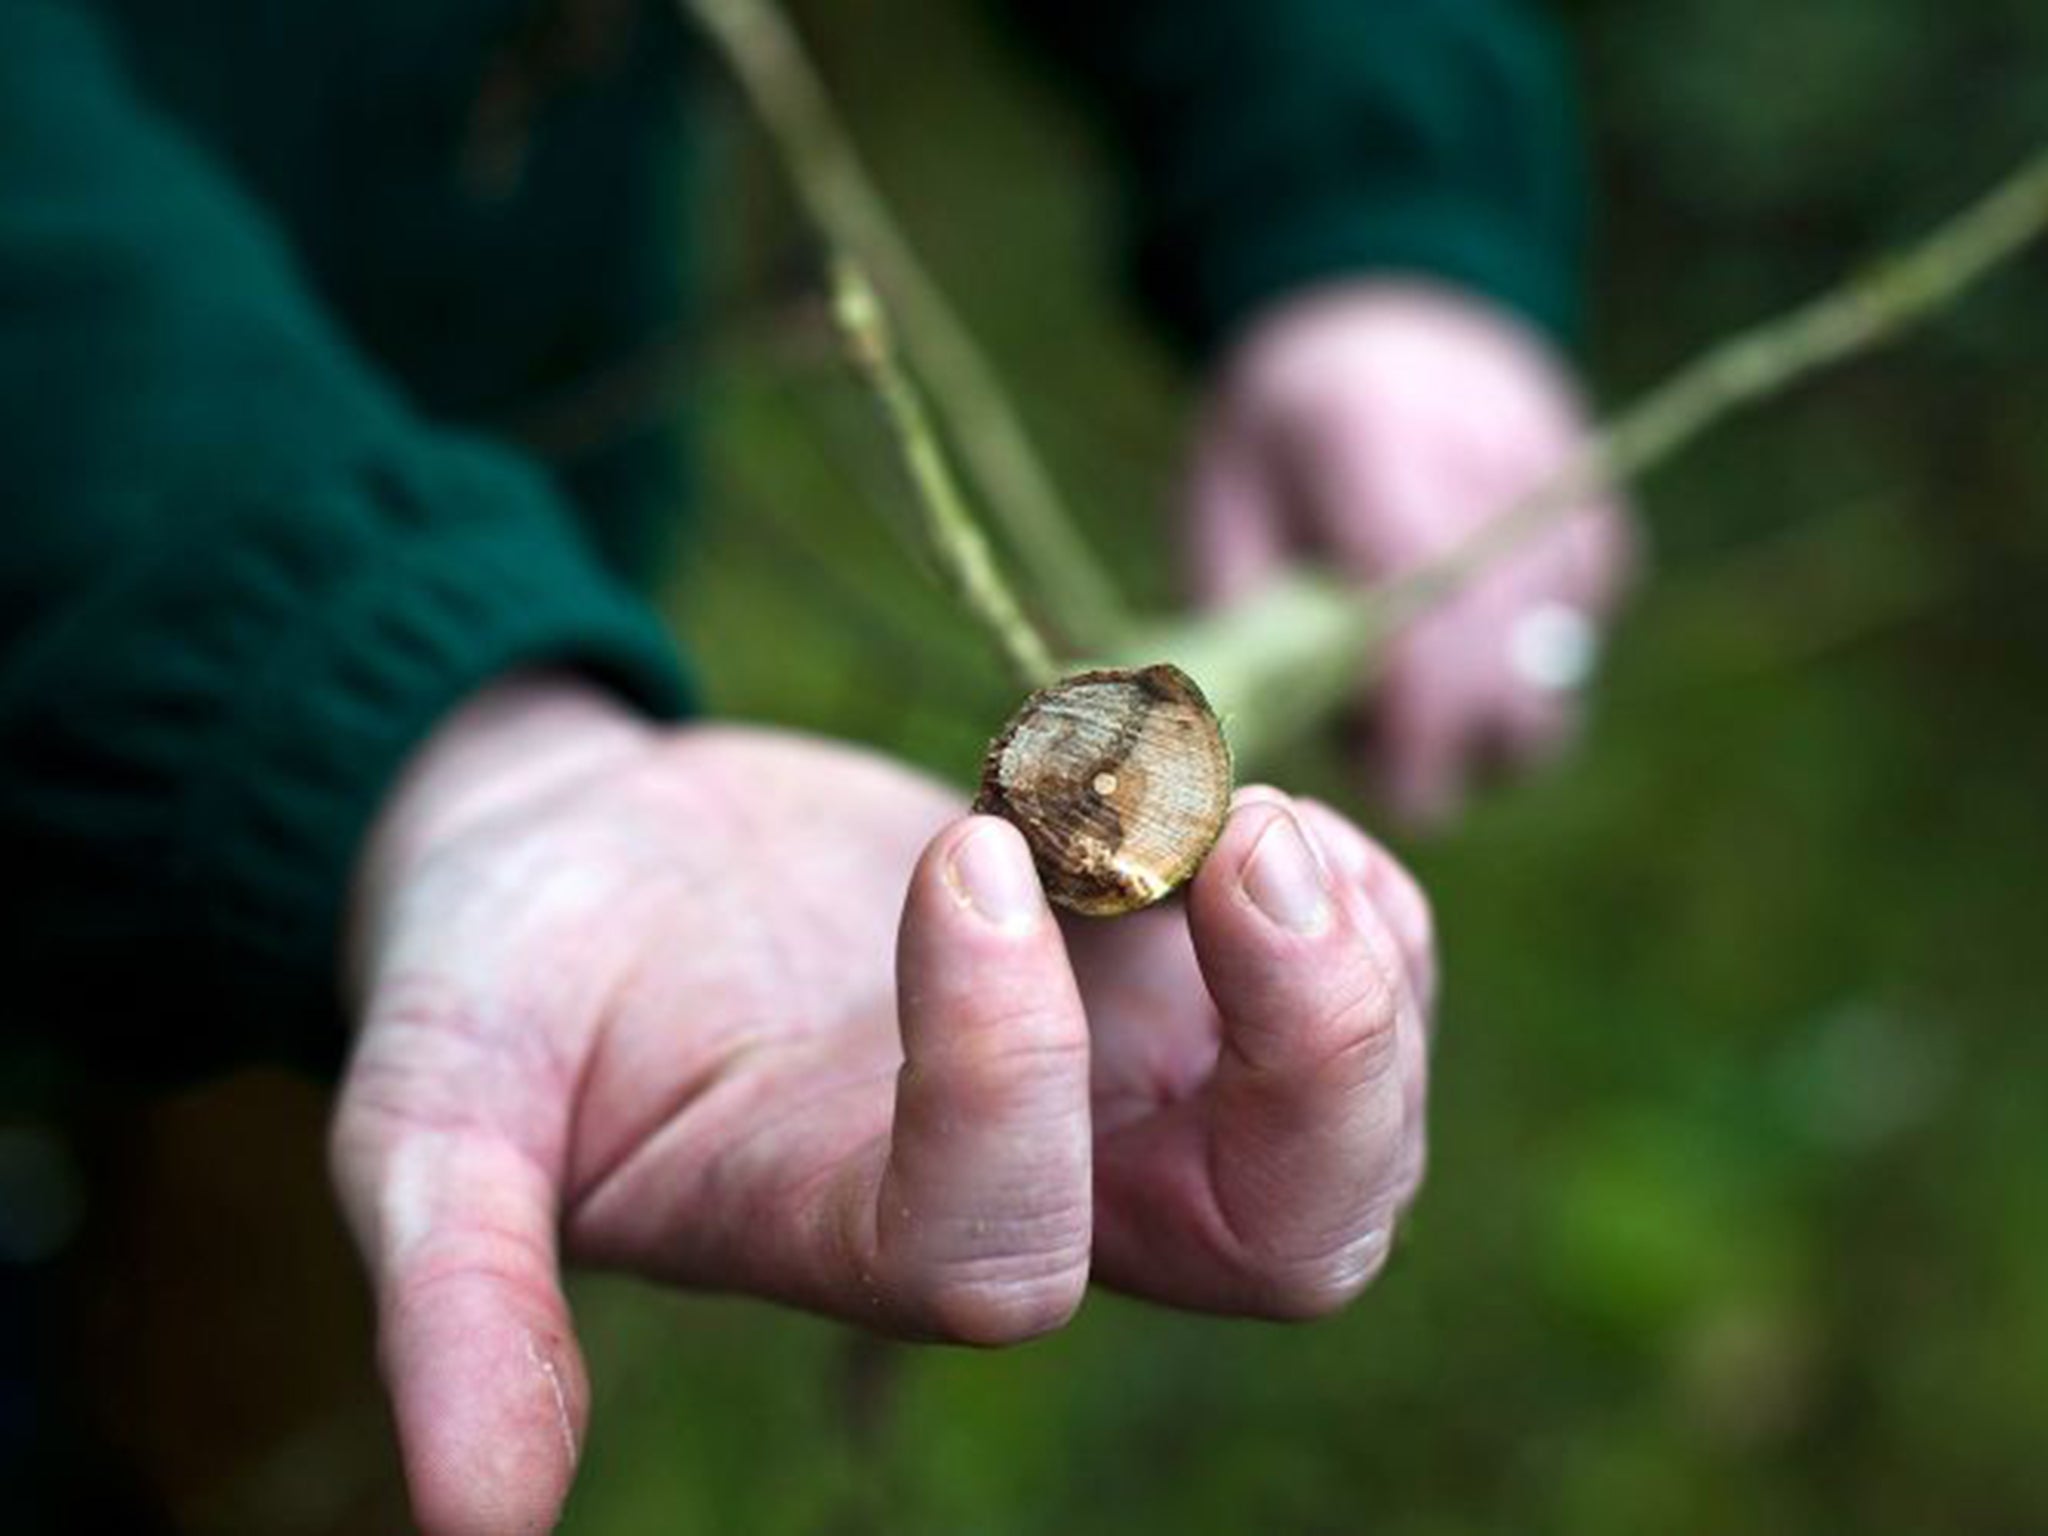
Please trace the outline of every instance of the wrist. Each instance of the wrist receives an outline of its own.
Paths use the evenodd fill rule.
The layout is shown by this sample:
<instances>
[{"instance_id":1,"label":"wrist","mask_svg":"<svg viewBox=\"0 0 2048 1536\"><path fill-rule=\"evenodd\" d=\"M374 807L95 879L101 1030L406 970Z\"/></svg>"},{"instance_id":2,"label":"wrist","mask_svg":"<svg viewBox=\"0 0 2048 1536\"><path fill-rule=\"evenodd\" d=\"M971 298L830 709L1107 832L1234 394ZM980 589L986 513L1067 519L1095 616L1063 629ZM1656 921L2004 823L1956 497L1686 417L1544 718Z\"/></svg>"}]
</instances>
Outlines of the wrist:
<instances>
[{"instance_id":1,"label":"wrist","mask_svg":"<svg viewBox=\"0 0 2048 1536\"><path fill-rule=\"evenodd\" d=\"M1420 274L1357 274L1305 286L1276 297L1255 314L1223 361L1221 376L1227 379L1258 379L1288 372L1290 360L1369 332L1388 348L1446 350L1489 359L1568 394L1574 393L1572 365L1547 334L1520 313L1480 292Z\"/></svg>"},{"instance_id":2,"label":"wrist","mask_svg":"<svg viewBox=\"0 0 2048 1536\"><path fill-rule=\"evenodd\" d=\"M573 783L640 752L656 735L655 727L607 689L569 673L533 672L507 677L478 691L447 715L412 755L382 803L358 854L351 890L344 957L350 976L361 976L367 948L392 893L432 850L510 808L545 798L553 788Z\"/></svg>"}]
</instances>

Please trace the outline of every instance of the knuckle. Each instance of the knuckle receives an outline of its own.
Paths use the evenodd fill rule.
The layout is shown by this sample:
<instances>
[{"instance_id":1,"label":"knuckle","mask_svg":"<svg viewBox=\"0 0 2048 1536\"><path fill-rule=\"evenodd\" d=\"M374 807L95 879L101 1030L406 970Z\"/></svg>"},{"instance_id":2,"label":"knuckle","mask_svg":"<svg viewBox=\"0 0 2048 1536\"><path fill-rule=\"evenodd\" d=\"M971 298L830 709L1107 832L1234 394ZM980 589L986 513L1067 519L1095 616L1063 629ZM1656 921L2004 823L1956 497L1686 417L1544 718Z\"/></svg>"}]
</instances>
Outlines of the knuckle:
<instances>
[{"instance_id":1,"label":"knuckle","mask_svg":"<svg viewBox=\"0 0 2048 1536\"><path fill-rule=\"evenodd\" d=\"M1002 1120L1035 1103L1049 1090L1086 1080L1088 1068L1087 1040L1079 1031L1053 1030L1041 1016L1016 1016L976 1032L976 1038L962 1041L932 1064L947 1100L962 1114Z\"/></svg>"},{"instance_id":2,"label":"knuckle","mask_svg":"<svg viewBox=\"0 0 2048 1536\"><path fill-rule=\"evenodd\" d=\"M1384 1267L1390 1246L1390 1234L1385 1227L1372 1227L1339 1248L1315 1258L1274 1267L1256 1277L1256 1288L1264 1314L1279 1320L1310 1320L1330 1316L1344 1309L1369 1287Z\"/></svg>"},{"instance_id":3,"label":"knuckle","mask_svg":"<svg viewBox=\"0 0 2048 1536\"><path fill-rule=\"evenodd\" d=\"M1046 1273L939 1278L920 1296L917 1309L926 1331L944 1341L984 1347L1001 1347L1025 1342L1059 1330L1074 1316L1086 1292L1087 1279L1086 1263L1063 1262Z\"/></svg>"},{"instance_id":4,"label":"knuckle","mask_svg":"<svg viewBox=\"0 0 2048 1536\"><path fill-rule=\"evenodd\" d=\"M554 1279L554 1255L550 1247L532 1234L511 1227L474 1224L459 1233L441 1235L407 1256L390 1277L387 1301L389 1318L408 1318L431 1312L451 1293L485 1291L529 1316L554 1316L561 1310Z\"/></svg>"},{"instance_id":5,"label":"knuckle","mask_svg":"<svg viewBox=\"0 0 2048 1536\"><path fill-rule=\"evenodd\" d=\"M1380 1082L1395 1070L1399 1054L1399 997L1397 988L1383 966L1376 963L1362 968L1358 979L1321 1018L1304 1043L1319 1073L1349 1086Z\"/></svg>"},{"instance_id":6,"label":"knuckle","mask_svg":"<svg viewBox=\"0 0 2048 1536\"><path fill-rule=\"evenodd\" d=\"M1089 1283L1093 1216L1086 1201L1059 1200L1038 1209L999 1215L957 1215L924 1219L881 1233L884 1290L893 1296L900 1327L911 1336L986 1347L1020 1343L1064 1326L1080 1305Z\"/></svg>"},{"instance_id":7,"label":"knuckle","mask_svg":"<svg viewBox=\"0 0 2048 1536\"><path fill-rule=\"evenodd\" d=\"M1347 977L1322 998L1304 998L1290 1017L1239 1027L1226 1036L1226 1047L1253 1074L1289 1087L1330 1086L1349 1090L1378 1084L1396 1070L1400 1054L1401 990L1393 974L1377 955L1363 955L1355 965L1346 964Z\"/></svg>"}]
</instances>

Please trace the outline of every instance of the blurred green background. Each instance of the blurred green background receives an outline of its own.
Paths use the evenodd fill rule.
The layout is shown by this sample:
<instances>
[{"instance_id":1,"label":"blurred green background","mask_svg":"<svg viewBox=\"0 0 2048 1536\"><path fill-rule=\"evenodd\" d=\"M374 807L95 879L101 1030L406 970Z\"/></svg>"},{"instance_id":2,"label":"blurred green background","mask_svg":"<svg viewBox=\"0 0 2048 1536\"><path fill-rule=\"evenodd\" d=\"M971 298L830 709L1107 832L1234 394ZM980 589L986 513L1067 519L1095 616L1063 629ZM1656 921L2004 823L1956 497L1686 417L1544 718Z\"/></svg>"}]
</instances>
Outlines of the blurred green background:
<instances>
[{"instance_id":1,"label":"blurred green background","mask_svg":"<svg viewBox=\"0 0 2048 1536\"><path fill-rule=\"evenodd\" d=\"M2037 258L1913 341L1728 429L1645 491L1657 568L1617 638L1585 747L1561 770L1493 797L1451 837L1407 850L1436 900L1447 963L1429 1188L1385 1280L1347 1316L1301 1329L1192 1319L1097 1295L1065 1334L1006 1354L894 1349L758 1305L667 1296L614 1280L577 1286L597 1392L589 1457L566 1529L574 1533L1370 1533L2019 1532L2048 1522L2048 527L2048 269ZM1713 336L1788 305L1966 201L2048 133L2048 11L2035 0L1582 0L1570 6L1604 191L1589 372L1600 400L1625 401ZM811 267L772 162L730 99L718 141L718 251L705 356L684 391L697 423L705 526L671 600L720 711L873 742L963 782L1012 700L993 662L892 536L905 504L888 444L806 290ZM1190 383L1134 324L1114 286L1108 174L1085 124L968 0L817 3L796 10L902 218L1003 369L1066 490L1135 592L1166 600L1165 524ZM249 1422L180 1425L174 1366L108 1391L196 1531L286 1533L393 1529L396 1492L346 1257L330 1232L252 1258L250 1285L294 1286L292 1327L229 1313L218 1347L271 1339L270 1370L218 1395ZM308 1095L276 1112L316 1185L318 1108ZM1341 758L1317 748L1285 777L1350 799ZM204 1139L205 1099L165 1111L155 1135ZM227 1192L210 1218L258 1220L267 1194ZM295 1418L259 1406L285 1377L307 1402Z\"/></svg>"}]
</instances>

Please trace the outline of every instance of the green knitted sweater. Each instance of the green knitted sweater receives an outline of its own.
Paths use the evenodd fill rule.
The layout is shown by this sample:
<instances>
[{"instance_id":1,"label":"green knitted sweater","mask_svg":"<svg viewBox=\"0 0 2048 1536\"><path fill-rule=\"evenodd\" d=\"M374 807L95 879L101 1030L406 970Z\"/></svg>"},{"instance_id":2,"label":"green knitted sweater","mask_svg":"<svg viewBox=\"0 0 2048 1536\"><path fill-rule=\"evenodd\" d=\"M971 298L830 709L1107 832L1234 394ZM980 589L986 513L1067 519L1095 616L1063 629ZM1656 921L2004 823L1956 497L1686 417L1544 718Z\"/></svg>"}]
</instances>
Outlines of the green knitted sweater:
<instances>
[{"instance_id":1,"label":"green knitted sweater","mask_svg":"<svg viewBox=\"0 0 2048 1536\"><path fill-rule=\"evenodd\" d=\"M344 1040L334 986L336 936L353 851L404 758L463 695L510 669L546 664L580 667L656 716L686 713L690 695L672 645L639 590L662 556L676 455L652 436L581 461L544 463L506 434L524 404L673 333L679 321L692 90L706 66L661 5L585 37L577 20L609 8L512 0L0 0L0 838L21 908L0 930L0 1026L12 1047L62 1051L96 1071L179 1076L266 1058L331 1069ZM1018 0L1010 9L1098 104L1128 169L1135 287L1155 315L1199 357L1259 304L1294 285L1350 270L1424 272L1479 289L1555 331L1570 327L1580 227L1577 146L1551 40L1508 0Z\"/></svg>"}]
</instances>

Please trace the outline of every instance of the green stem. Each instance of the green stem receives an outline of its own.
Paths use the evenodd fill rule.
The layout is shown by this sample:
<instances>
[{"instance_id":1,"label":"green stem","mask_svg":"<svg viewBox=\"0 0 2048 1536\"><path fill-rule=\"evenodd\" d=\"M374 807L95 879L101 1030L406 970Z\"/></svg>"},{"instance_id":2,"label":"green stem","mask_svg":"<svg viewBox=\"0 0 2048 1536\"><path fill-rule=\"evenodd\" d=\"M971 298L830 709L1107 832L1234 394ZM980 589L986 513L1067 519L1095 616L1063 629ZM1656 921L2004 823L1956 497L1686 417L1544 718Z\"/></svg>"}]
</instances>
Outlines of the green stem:
<instances>
[{"instance_id":1,"label":"green stem","mask_svg":"<svg viewBox=\"0 0 2048 1536\"><path fill-rule=\"evenodd\" d=\"M1082 651L1107 645L1128 620L1117 588L1095 558L1069 515L996 375L971 334L904 239L788 22L771 0L677 0L716 45L779 150L799 202L831 248L857 259L890 303L907 357L929 385L946 429L1043 604L1069 645Z\"/></svg>"},{"instance_id":2,"label":"green stem","mask_svg":"<svg viewBox=\"0 0 2048 1536\"><path fill-rule=\"evenodd\" d=\"M834 316L888 420L913 483L927 545L953 591L1001 648L1018 680L1031 689L1046 685L1060 674L1050 649L1006 583L950 466L921 394L898 360L888 319L866 274L852 257L843 253L834 257L831 272Z\"/></svg>"}]
</instances>

